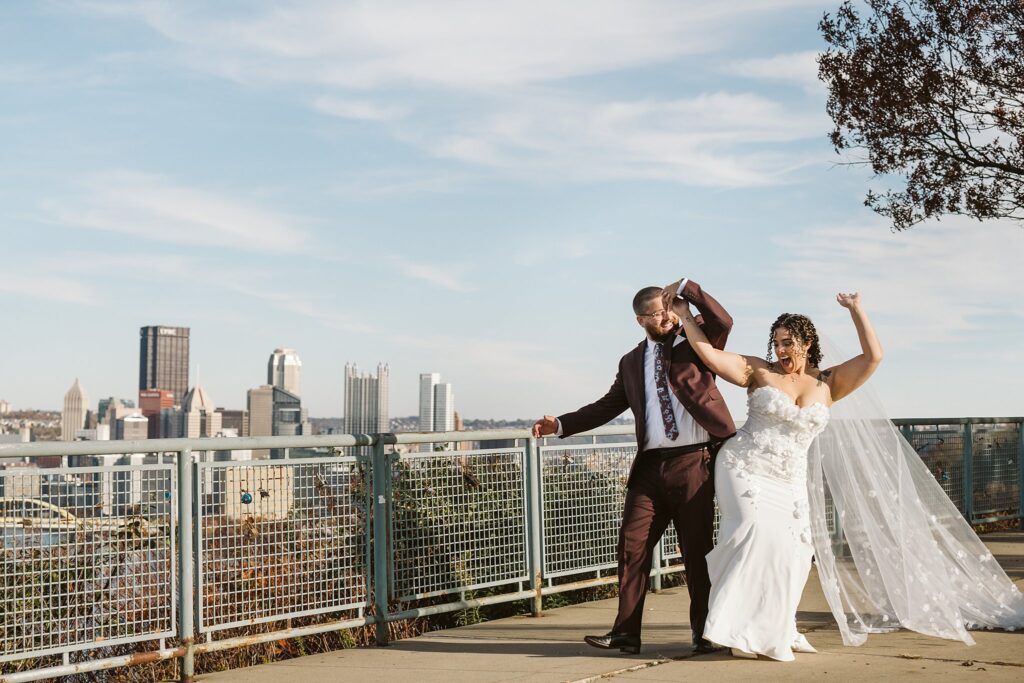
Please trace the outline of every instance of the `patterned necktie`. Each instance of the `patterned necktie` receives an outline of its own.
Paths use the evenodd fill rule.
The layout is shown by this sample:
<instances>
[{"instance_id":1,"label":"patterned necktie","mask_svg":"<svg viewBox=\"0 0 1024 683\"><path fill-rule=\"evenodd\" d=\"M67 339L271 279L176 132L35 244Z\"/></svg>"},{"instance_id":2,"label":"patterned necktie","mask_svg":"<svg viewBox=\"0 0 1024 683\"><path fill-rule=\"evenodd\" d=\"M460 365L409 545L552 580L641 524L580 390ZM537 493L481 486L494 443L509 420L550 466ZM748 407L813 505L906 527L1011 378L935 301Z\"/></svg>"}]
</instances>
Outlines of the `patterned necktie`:
<instances>
[{"instance_id":1,"label":"patterned necktie","mask_svg":"<svg viewBox=\"0 0 1024 683\"><path fill-rule=\"evenodd\" d=\"M655 360L654 367L656 387L664 425L666 437L672 440L678 439L679 433L672 406L667 376L668 364L667 360L668 350L664 344L658 343L655 346Z\"/></svg>"}]
</instances>

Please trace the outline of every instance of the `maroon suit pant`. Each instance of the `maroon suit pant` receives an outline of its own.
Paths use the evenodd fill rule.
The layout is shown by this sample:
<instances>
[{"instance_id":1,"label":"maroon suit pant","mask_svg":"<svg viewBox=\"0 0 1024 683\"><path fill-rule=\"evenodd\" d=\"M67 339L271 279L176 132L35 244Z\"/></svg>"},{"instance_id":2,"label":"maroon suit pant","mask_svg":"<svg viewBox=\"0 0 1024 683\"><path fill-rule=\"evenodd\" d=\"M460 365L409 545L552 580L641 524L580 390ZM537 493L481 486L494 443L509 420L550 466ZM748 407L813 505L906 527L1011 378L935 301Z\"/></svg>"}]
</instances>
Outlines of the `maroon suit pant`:
<instances>
[{"instance_id":1,"label":"maroon suit pant","mask_svg":"<svg viewBox=\"0 0 1024 683\"><path fill-rule=\"evenodd\" d=\"M661 538L670 521L674 522L685 565L685 579L690 598L690 621L694 642L702 638L708 610L710 583L705 555L713 549L714 494L712 478L711 451L704 449L668 458L660 458L651 453L639 453L627 493L617 549L618 559L619 601L618 613L612 632L617 634L640 635L645 598L648 588L654 548Z\"/></svg>"}]
</instances>

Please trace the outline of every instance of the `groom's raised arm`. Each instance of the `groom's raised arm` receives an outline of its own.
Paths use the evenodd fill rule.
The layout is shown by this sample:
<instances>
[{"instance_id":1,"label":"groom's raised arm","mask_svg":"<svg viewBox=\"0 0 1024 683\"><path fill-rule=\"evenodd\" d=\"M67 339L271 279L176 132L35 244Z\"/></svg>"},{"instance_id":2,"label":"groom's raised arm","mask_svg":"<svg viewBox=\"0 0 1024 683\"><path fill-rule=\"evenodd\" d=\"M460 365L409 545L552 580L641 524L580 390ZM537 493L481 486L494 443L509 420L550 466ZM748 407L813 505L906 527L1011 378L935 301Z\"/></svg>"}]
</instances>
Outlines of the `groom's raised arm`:
<instances>
[{"instance_id":1,"label":"groom's raised arm","mask_svg":"<svg viewBox=\"0 0 1024 683\"><path fill-rule=\"evenodd\" d=\"M714 348L724 349L729 334L733 325L733 319L716 299L702 290L700 286L692 280L686 280L678 294L696 307L703 319L701 328Z\"/></svg>"}]
</instances>

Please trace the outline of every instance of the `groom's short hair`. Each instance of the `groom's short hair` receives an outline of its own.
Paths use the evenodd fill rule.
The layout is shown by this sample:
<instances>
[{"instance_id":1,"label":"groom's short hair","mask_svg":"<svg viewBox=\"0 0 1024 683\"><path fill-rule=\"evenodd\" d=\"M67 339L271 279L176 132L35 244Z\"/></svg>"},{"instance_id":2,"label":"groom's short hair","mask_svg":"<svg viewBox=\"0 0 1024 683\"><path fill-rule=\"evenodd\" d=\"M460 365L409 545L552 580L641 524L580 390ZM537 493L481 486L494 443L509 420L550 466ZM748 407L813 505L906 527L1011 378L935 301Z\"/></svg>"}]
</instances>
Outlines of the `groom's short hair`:
<instances>
[{"instance_id":1,"label":"groom's short hair","mask_svg":"<svg viewBox=\"0 0 1024 683\"><path fill-rule=\"evenodd\" d=\"M655 299L660 299L663 289L660 287L651 286L645 287L637 292L633 299L632 306L635 314L640 315L646 312L646 309L651 301Z\"/></svg>"}]
</instances>

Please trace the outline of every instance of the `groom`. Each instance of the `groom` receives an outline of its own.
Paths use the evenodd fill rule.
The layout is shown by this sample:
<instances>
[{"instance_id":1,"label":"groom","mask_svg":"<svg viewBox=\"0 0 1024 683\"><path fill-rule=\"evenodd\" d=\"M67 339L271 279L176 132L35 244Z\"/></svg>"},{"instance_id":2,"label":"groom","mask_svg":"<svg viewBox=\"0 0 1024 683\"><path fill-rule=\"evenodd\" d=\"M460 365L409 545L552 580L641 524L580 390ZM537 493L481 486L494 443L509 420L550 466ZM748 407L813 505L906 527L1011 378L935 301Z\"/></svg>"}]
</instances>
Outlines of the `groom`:
<instances>
[{"instance_id":1,"label":"groom","mask_svg":"<svg viewBox=\"0 0 1024 683\"><path fill-rule=\"evenodd\" d=\"M640 652L643 609L654 550L670 521L674 521L685 563L685 578L691 601L690 618L695 653L707 653L718 649L703 638L710 588L705 556L713 547L713 487L711 479L711 460L724 440L735 433L735 427L710 370L703 365L680 332L679 318L663 304L677 296L694 305L700 313L695 319L715 348L724 348L733 320L719 303L692 281L683 279L664 288L646 287L633 298L633 311L647 338L620 359L614 383L603 398L561 417L545 416L533 425L534 437L554 435L564 438L605 424L628 408L633 411L638 449L628 477L623 519L617 549L619 589L618 615L609 634L584 637L591 646L634 654Z\"/></svg>"}]
</instances>

